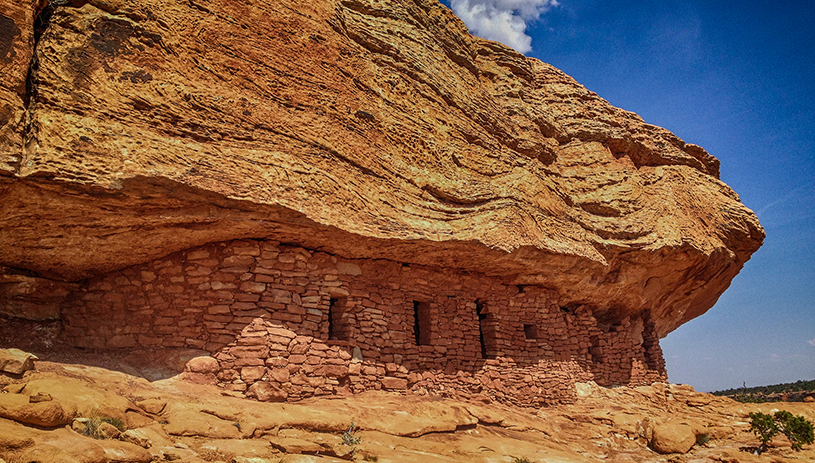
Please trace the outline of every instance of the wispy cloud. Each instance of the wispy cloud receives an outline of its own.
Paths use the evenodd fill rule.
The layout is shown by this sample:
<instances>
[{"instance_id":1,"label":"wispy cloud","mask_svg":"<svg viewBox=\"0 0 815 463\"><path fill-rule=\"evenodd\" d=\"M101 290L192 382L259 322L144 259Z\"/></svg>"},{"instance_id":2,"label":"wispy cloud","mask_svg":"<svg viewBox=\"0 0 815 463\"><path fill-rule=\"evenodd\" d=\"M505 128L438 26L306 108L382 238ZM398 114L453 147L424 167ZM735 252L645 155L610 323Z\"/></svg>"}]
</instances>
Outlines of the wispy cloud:
<instances>
[{"instance_id":1,"label":"wispy cloud","mask_svg":"<svg viewBox=\"0 0 815 463\"><path fill-rule=\"evenodd\" d=\"M808 182L797 187L790 191L786 194L779 198L769 203L757 211L755 212L759 216L763 216L769 209L786 202L794 198L800 194L805 190L815 185L815 182Z\"/></svg>"},{"instance_id":2,"label":"wispy cloud","mask_svg":"<svg viewBox=\"0 0 815 463\"><path fill-rule=\"evenodd\" d=\"M450 0L451 8L465 23L473 34L483 38L500 42L517 50L522 53L531 52L531 37L526 34L527 23L539 19L542 14L559 4L558 0Z\"/></svg>"},{"instance_id":3,"label":"wispy cloud","mask_svg":"<svg viewBox=\"0 0 815 463\"><path fill-rule=\"evenodd\" d=\"M809 344L815 347L815 338L812 338L814 339L808 341Z\"/></svg>"}]
</instances>

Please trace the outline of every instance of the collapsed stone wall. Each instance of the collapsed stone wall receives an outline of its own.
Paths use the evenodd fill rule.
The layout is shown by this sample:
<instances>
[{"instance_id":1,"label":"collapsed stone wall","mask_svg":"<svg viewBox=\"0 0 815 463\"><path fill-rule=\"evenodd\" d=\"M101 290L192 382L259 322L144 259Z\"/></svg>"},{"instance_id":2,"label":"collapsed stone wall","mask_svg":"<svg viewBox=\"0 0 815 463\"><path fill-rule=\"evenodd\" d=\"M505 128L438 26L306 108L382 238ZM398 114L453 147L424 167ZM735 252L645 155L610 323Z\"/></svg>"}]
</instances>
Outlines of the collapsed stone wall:
<instances>
[{"instance_id":1,"label":"collapsed stone wall","mask_svg":"<svg viewBox=\"0 0 815 463\"><path fill-rule=\"evenodd\" d=\"M667 379L655 329L647 313L612 324L594 319L590 306L561 307L556 292L541 287L503 284L499 279L473 273L380 260L353 260L267 240L241 240L211 244L177 253L155 261L89 279L67 298L61 310L67 342L85 348L140 348L193 347L207 350L218 360L218 381L222 387L264 400L296 400L317 395L360 392L368 389L408 390L463 396L483 394L501 401L529 407L574 400L574 382L593 380L602 385L639 385Z\"/></svg>"}]
</instances>

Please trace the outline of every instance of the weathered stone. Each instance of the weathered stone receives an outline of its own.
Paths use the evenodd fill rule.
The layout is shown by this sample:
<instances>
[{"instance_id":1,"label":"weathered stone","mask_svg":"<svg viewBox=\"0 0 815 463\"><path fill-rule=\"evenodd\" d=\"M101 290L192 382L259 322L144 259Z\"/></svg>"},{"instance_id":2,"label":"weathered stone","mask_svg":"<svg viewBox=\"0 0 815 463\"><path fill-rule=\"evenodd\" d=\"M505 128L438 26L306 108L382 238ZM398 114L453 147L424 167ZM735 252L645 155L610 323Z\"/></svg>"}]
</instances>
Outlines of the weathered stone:
<instances>
[{"instance_id":1,"label":"weathered stone","mask_svg":"<svg viewBox=\"0 0 815 463\"><path fill-rule=\"evenodd\" d=\"M396 390L403 390L407 388L407 380L402 378L384 377L380 380L382 385L385 389Z\"/></svg>"},{"instance_id":2,"label":"weathered stone","mask_svg":"<svg viewBox=\"0 0 815 463\"><path fill-rule=\"evenodd\" d=\"M270 383L265 381L261 381L253 384L249 387L246 393L246 397L254 398L262 402L283 402L287 400L288 394L282 390Z\"/></svg>"},{"instance_id":3,"label":"weathered stone","mask_svg":"<svg viewBox=\"0 0 815 463\"><path fill-rule=\"evenodd\" d=\"M34 355L17 349L12 348L10 349L0 349L0 372L10 373L16 375L20 375L25 372L34 368L34 361L38 358Z\"/></svg>"},{"instance_id":4,"label":"weathered stone","mask_svg":"<svg viewBox=\"0 0 815 463\"><path fill-rule=\"evenodd\" d=\"M326 453L327 447L321 444L296 438L278 437L274 437L269 440L272 447L281 451L287 454L315 454Z\"/></svg>"},{"instance_id":5,"label":"weathered stone","mask_svg":"<svg viewBox=\"0 0 815 463\"><path fill-rule=\"evenodd\" d=\"M241 369L241 379L246 382L252 382L257 381L261 379L265 376L266 372L266 368L262 366L255 366L251 367L245 367Z\"/></svg>"},{"instance_id":6,"label":"weathered stone","mask_svg":"<svg viewBox=\"0 0 815 463\"><path fill-rule=\"evenodd\" d=\"M45 427L55 427L64 425L72 422L74 415L70 412L66 412L58 401L54 400L37 403L30 403L28 396L17 394L0 394L0 417L5 418L22 423Z\"/></svg>"},{"instance_id":7,"label":"weathered stone","mask_svg":"<svg viewBox=\"0 0 815 463\"><path fill-rule=\"evenodd\" d=\"M216 373L220 370L220 366L218 362L215 358L208 356L201 356L190 359L185 366L185 370L193 373L212 374Z\"/></svg>"},{"instance_id":8,"label":"weathered stone","mask_svg":"<svg viewBox=\"0 0 815 463\"><path fill-rule=\"evenodd\" d=\"M100 438L107 439L118 439L121 433L118 428L106 422L103 422L98 425L97 431Z\"/></svg>"},{"instance_id":9,"label":"weathered stone","mask_svg":"<svg viewBox=\"0 0 815 463\"><path fill-rule=\"evenodd\" d=\"M689 424L668 422L654 427L650 445L652 449L662 454L679 453L683 454L688 452L696 442L696 438L694 434L693 429Z\"/></svg>"}]
</instances>

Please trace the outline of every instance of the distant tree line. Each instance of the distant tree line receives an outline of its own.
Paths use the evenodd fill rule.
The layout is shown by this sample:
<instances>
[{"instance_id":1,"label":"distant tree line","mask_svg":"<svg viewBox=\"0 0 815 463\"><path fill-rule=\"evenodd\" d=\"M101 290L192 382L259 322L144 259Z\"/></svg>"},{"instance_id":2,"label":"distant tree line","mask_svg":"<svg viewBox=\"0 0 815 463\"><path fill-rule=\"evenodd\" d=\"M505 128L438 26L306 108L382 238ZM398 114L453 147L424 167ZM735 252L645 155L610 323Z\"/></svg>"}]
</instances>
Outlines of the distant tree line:
<instances>
[{"instance_id":1,"label":"distant tree line","mask_svg":"<svg viewBox=\"0 0 815 463\"><path fill-rule=\"evenodd\" d=\"M781 394L786 394L790 395L789 400L794 401L799 401L809 395L815 395L815 380L804 381L800 380L793 383L785 383L766 386L737 388L713 392L713 395L729 397L741 402L750 403L770 402L782 400ZM814 394L806 394L810 392Z\"/></svg>"}]
</instances>

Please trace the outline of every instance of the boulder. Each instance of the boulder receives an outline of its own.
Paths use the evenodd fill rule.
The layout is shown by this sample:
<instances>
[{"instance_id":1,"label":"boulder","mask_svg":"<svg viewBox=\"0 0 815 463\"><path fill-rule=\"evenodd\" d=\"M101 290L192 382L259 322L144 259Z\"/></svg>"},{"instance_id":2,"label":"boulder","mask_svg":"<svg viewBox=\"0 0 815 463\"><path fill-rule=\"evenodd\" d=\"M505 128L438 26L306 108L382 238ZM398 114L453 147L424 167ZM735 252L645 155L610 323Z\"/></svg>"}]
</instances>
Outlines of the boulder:
<instances>
[{"instance_id":1,"label":"boulder","mask_svg":"<svg viewBox=\"0 0 815 463\"><path fill-rule=\"evenodd\" d=\"M20 394L0 394L0 417L12 420L21 423L44 427L56 427L71 423L74 417L72 413L66 411L58 401L54 400L36 403L30 403L28 396Z\"/></svg>"},{"instance_id":2,"label":"boulder","mask_svg":"<svg viewBox=\"0 0 815 463\"><path fill-rule=\"evenodd\" d=\"M210 356L199 356L191 359L186 363L185 370L193 373L210 374L214 374L218 372L220 368L217 360Z\"/></svg>"},{"instance_id":3,"label":"boulder","mask_svg":"<svg viewBox=\"0 0 815 463\"><path fill-rule=\"evenodd\" d=\"M38 359L35 355L13 348L9 349L0 349L0 372L9 373L15 375L20 375L26 371L34 369L34 361Z\"/></svg>"},{"instance_id":4,"label":"boulder","mask_svg":"<svg viewBox=\"0 0 815 463\"><path fill-rule=\"evenodd\" d=\"M474 37L446 6L434 0L360 0L274 1L275 7L222 0L199 3L170 0L53 2L53 15L34 49L33 21L43 1L6 2L3 16L9 73L0 90L0 164L0 266L24 270L46 280L72 281L146 262L204 244L248 237L268 237L350 258L372 258L460 269L503 278L508 284L544 284L561 295L563 306L577 302L598 308L597 316L612 325L649 308L660 337L709 309L764 240L759 220L719 178L719 162L703 149L610 104L556 68L497 43ZM124 347L135 340L124 336L115 342ZM59 295L49 296L50 307L59 307ZM185 24L183 34L167 24Z\"/></svg>"},{"instance_id":5,"label":"boulder","mask_svg":"<svg viewBox=\"0 0 815 463\"><path fill-rule=\"evenodd\" d=\"M155 415L162 413L165 409L167 405L167 401L159 398L148 398L134 403L140 408L146 412Z\"/></svg>"},{"instance_id":6,"label":"boulder","mask_svg":"<svg viewBox=\"0 0 815 463\"><path fill-rule=\"evenodd\" d=\"M118 439L121 433L119 429L111 424L106 422L103 422L98 425L97 431L98 437L102 439Z\"/></svg>"},{"instance_id":7,"label":"boulder","mask_svg":"<svg viewBox=\"0 0 815 463\"><path fill-rule=\"evenodd\" d=\"M692 426L682 423L668 422L656 425L653 429L653 433L650 444L652 449L661 454L679 453L683 454L688 452L696 442L696 438Z\"/></svg>"},{"instance_id":8,"label":"boulder","mask_svg":"<svg viewBox=\"0 0 815 463\"><path fill-rule=\"evenodd\" d=\"M246 392L246 397L254 398L262 402L284 402L287 400L288 394L276 386L266 381L259 381L251 385Z\"/></svg>"}]
</instances>

